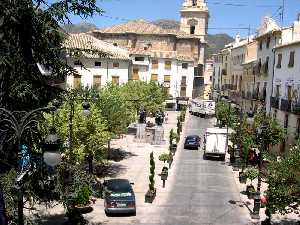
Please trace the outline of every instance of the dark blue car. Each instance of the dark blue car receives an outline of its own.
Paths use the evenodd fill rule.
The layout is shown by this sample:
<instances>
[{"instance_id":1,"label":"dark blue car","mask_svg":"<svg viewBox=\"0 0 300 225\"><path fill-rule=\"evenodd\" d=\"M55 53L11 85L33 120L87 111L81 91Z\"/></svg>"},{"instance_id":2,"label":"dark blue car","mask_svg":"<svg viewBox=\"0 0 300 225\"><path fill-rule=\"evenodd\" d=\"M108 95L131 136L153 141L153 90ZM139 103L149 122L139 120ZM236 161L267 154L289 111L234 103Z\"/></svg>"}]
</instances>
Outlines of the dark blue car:
<instances>
[{"instance_id":1,"label":"dark blue car","mask_svg":"<svg viewBox=\"0 0 300 225\"><path fill-rule=\"evenodd\" d=\"M189 135L191 136L187 136L185 140L184 147L184 149L196 149L197 149L197 151L200 146L200 137L197 135Z\"/></svg>"}]
</instances>

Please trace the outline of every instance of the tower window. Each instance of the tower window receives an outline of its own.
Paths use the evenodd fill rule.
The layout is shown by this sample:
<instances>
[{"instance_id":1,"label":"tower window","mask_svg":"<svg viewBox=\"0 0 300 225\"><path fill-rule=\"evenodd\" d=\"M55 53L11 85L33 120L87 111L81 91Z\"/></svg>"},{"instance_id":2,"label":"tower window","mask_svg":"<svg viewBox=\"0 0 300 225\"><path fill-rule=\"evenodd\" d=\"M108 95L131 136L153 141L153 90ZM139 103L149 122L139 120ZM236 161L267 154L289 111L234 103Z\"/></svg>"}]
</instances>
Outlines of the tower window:
<instances>
[{"instance_id":1,"label":"tower window","mask_svg":"<svg viewBox=\"0 0 300 225\"><path fill-rule=\"evenodd\" d=\"M192 0L192 6L197 6L197 0Z\"/></svg>"},{"instance_id":2,"label":"tower window","mask_svg":"<svg viewBox=\"0 0 300 225\"><path fill-rule=\"evenodd\" d=\"M191 26L190 29L190 34L195 34L195 26Z\"/></svg>"}]
</instances>

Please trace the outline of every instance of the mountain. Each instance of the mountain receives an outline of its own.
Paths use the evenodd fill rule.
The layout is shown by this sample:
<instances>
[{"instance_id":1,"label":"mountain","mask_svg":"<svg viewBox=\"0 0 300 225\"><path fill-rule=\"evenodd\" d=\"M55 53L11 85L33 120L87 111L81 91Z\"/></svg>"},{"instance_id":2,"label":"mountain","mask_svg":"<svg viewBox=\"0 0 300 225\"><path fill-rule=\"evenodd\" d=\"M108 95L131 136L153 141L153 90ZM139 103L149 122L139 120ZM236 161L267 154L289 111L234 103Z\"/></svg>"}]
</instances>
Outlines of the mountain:
<instances>
[{"instance_id":1,"label":"mountain","mask_svg":"<svg viewBox=\"0 0 300 225\"><path fill-rule=\"evenodd\" d=\"M234 41L234 39L228 35L223 33L221 34L208 34L206 38L207 41L209 46L208 47L206 54L207 57L210 58L212 54L218 53L225 45L233 41ZM158 20L151 22L154 24L164 29L174 29L179 30L180 28L180 24L178 21L174 20L170 20L160 19L162 20Z\"/></svg>"},{"instance_id":2,"label":"mountain","mask_svg":"<svg viewBox=\"0 0 300 225\"><path fill-rule=\"evenodd\" d=\"M83 22L84 23L72 24L66 24L61 27L67 32L70 33L82 33L87 32L92 30L97 29L97 26L94 24Z\"/></svg>"}]
</instances>

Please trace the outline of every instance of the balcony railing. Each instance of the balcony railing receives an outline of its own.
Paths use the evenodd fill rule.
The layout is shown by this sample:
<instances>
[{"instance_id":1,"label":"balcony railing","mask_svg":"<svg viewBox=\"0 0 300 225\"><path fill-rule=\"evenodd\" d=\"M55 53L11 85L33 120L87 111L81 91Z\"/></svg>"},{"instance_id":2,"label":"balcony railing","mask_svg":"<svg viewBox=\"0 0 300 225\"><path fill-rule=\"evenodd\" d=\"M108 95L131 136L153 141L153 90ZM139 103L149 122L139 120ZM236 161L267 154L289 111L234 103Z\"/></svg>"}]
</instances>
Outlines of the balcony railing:
<instances>
[{"instance_id":1,"label":"balcony railing","mask_svg":"<svg viewBox=\"0 0 300 225\"><path fill-rule=\"evenodd\" d=\"M292 106L292 101L285 99L281 99L280 108L281 111L290 112L291 112Z\"/></svg>"},{"instance_id":2,"label":"balcony railing","mask_svg":"<svg viewBox=\"0 0 300 225\"><path fill-rule=\"evenodd\" d=\"M279 98L277 97L271 97L270 99L270 103L272 108L279 109Z\"/></svg>"}]
</instances>

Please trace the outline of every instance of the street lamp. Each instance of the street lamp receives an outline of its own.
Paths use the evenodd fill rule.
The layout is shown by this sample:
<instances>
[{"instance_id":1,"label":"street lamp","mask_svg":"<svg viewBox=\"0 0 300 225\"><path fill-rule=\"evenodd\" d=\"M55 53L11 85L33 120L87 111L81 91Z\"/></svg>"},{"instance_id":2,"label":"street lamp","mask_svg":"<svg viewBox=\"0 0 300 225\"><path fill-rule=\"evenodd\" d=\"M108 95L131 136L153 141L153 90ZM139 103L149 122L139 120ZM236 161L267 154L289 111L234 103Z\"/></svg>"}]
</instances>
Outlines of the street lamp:
<instances>
[{"instance_id":1,"label":"street lamp","mask_svg":"<svg viewBox=\"0 0 300 225\"><path fill-rule=\"evenodd\" d=\"M253 212L250 216L254 219L258 219L260 218L259 211L260 213L261 201L260 192L261 188L261 184L262 168L262 154L266 147L265 144L266 133L267 127L268 126L264 125L257 129L257 135L260 140L260 149L258 157L258 170L259 168L257 187L257 191L254 197L254 203Z\"/></svg>"},{"instance_id":2,"label":"street lamp","mask_svg":"<svg viewBox=\"0 0 300 225\"><path fill-rule=\"evenodd\" d=\"M12 141L14 137L17 144L19 153L22 152L23 144L25 137L31 135L36 132L38 123L42 112L47 112L51 111L53 113L56 111L58 103L57 101L54 101L51 107L44 107L33 110L29 112L12 112L4 108L0 108L0 132L1 136L6 137L8 141ZM25 179L29 176L30 172L29 169L25 170L22 170L18 175L16 179L16 187L18 191L18 225L24 225L23 210L23 204L24 206L23 197L23 184ZM51 146L50 150L54 151L54 147L58 142L59 139L54 133L46 139ZM50 158L46 151L45 160L49 163L53 165L59 162L59 157L56 155L51 157Z\"/></svg>"}]
</instances>

